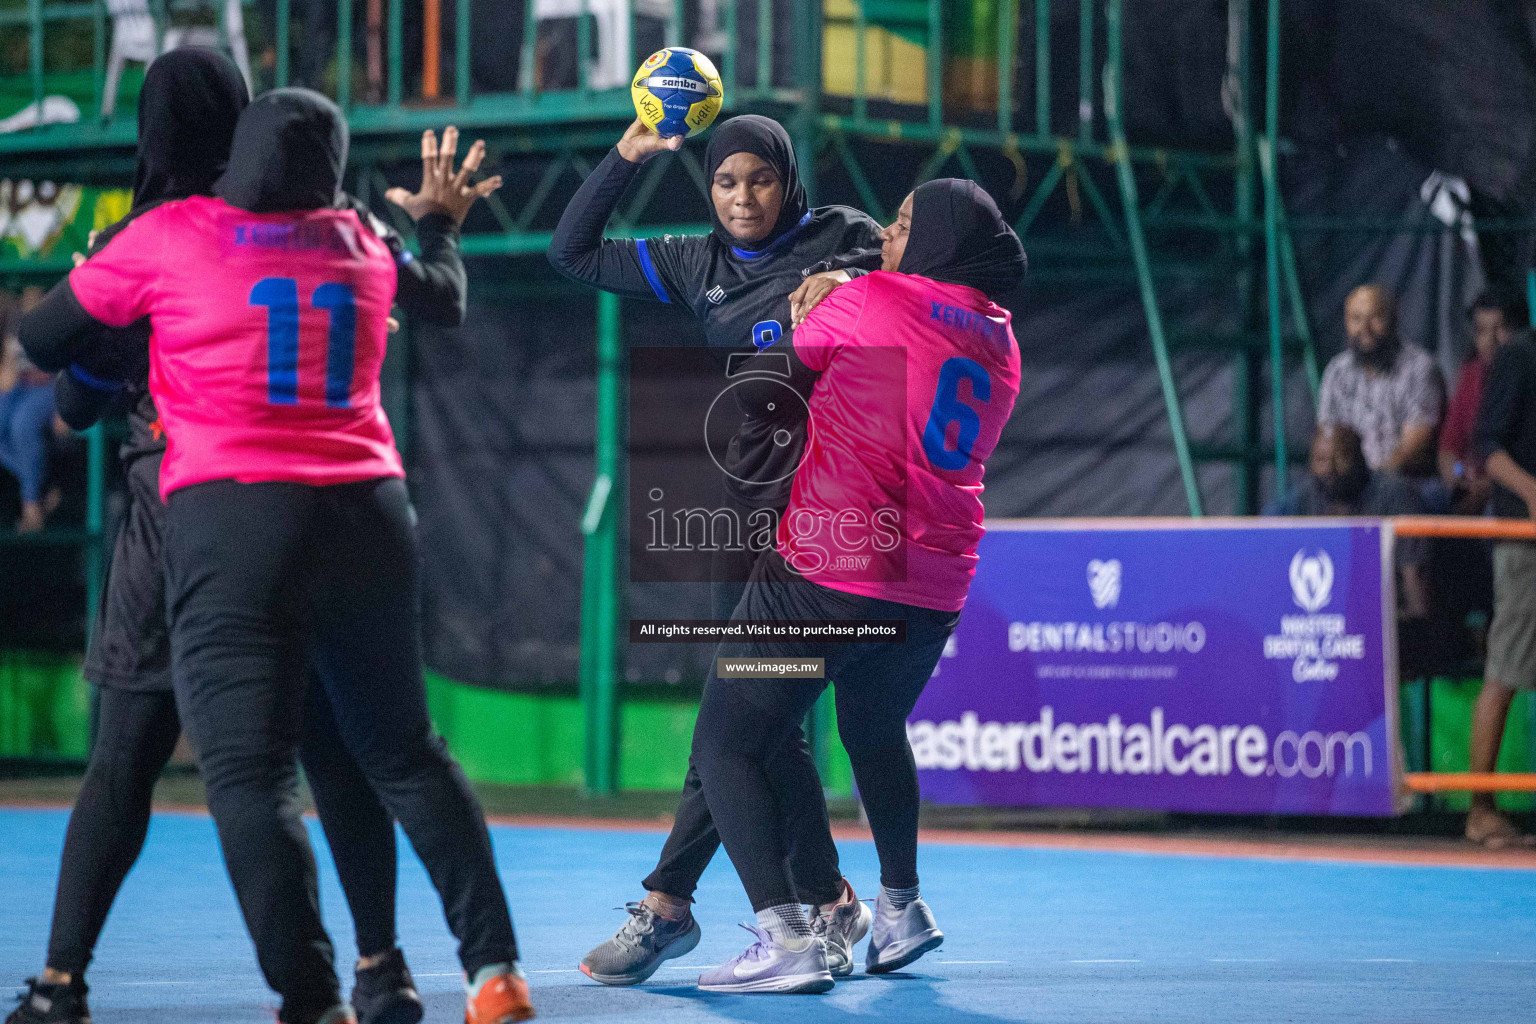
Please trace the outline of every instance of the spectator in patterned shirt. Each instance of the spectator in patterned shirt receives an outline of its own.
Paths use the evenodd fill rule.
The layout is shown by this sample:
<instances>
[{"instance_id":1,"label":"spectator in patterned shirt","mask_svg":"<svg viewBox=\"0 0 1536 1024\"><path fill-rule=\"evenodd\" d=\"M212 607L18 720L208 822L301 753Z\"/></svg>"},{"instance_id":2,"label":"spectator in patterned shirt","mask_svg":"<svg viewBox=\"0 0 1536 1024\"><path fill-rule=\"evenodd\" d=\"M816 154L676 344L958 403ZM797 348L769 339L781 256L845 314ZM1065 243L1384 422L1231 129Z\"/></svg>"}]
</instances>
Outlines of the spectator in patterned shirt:
<instances>
[{"instance_id":1,"label":"spectator in patterned shirt","mask_svg":"<svg viewBox=\"0 0 1536 1024\"><path fill-rule=\"evenodd\" d=\"M1441 481L1453 497L1453 510L1461 514L1478 515L1486 509L1492 493L1492 483L1487 474L1484 461L1474 449L1473 434L1483 393L1487 370L1498 350L1508 342L1522 317L1516 301L1485 291L1474 303L1469 311L1474 343L1473 350L1460 372L1439 441L1438 468Z\"/></svg>"},{"instance_id":2,"label":"spectator in patterned shirt","mask_svg":"<svg viewBox=\"0 0 1536 1024\"><path fill-rule=\"evenodd\" d=\"M1429 354L1420 347L1406 344L1398 336L1394 299L1383 287L1374 284L1357 287L1345 301L1345 320L1348 348L1330 361L1322 379L1317 418L1319 426L1345 425L1359 434L1367 464L1372 469L1419 479L1431 477L1435 469L1434 443L1444 409L1444 388L1441 374Z\"/></svg>"}]
</instances>

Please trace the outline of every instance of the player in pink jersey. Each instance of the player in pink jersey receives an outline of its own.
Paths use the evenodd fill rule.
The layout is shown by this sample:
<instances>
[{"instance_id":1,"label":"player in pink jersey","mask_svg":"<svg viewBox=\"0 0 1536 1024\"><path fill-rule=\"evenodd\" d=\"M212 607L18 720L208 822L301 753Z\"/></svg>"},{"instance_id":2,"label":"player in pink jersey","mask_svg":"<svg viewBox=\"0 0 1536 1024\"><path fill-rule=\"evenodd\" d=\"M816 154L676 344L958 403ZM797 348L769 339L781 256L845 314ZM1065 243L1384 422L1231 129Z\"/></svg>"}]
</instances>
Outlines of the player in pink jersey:
<instances>
[{"instance_id":1,"label":"player in pink jersey","mask_svg":"<svg viewBox=\"0 0 1536 1024\"><path fill-rule=\"evenodd\" d=\"M500 179L468 184L485 151L478 142L454 175L455 130L423 137L424 184L417 195L392 189L389 196L416 218L422 257L395 251L339 191L347 144L346 121L332 102L305 89L268 92L242 113L216 195L168 203L142 214L69 277L23 327L24 343L60 366L87 358L79 349L101 329L151 318L151 387L169 442L159 484L167 503L164 557L175 691L187 733L196 748L226 862L265 977L283 999L279 1020L288 1024L347 1024L357 1018L339 995L330 941L319 918L314 862L298 812L295 763L308 663L316 665L343 740L389 811L401 823L439 891L470 985L468 1024L501 1024L533 1015L481 808L427 717L419 638L416 525L378 389L390 306L409 287L417 309L453 324L462 318L466 283L457 251L458 226L474 201L496 187Z\"/></svg>"},{"instance_id":2,"label":"player in pink jersey","mask_svg":"<svg viewBox=\"0 0 1536 1024\"><path fill-rule=\"evenodd\" d=\"M817 639L723 644L718 658L823 659L821 679L735 676L716 671L705 689L692 749L711 814L759 916L758 941L738 958L701 976L700 987L718 991L824 991L833 985L822 946L814 939L785 866L786 847L765 766L785 736L813 705L829 678L836 681L837 721L874 834L883 877L865 967L870 974L898 970L944 940L919 894L916 866L918 785L904 724L953 631L974 573L982 523L983 464L996 445L1018 394L1020 362L1007 311L991 301L1019 285L1026 269L1023 248L989 196L971 181L944 179L916 189L883 236L883 270L838 287L795 331L794 352L820 375L810 401L810 437L780 529L777 553L761 558L735 618L807 623L884 620L903 634L897 639L842 643Z\"/></svg>"},{"instance_id":3,"label":"player in pink jersey","mask_svg":"<svg viewBox=\"0 0 1536 1024\"><path fill-rule=\"evenodd\" d=\"M150 326L146 320L88 343L83 364L58 373L54 390L59 413L75 430L86 430L111 406L127 406L129 435L119 455L127 500L82 673L96 688L96 742L64 835L45 970L29 986L7 1024L89 1024L87 968L120 887L142 848L150 822L153 789L182 732L172 685L161 554L165 509L159 494L159 471L165 447L158 414L148 393ZM395 900L397 865L394 822L345 748L322 687L313 686L308 696L301 761L354 921L359 957L351 1000L362 1024L408 1024L423 1011L403 955L396 945ZM183 45L155 59L146 72L138 103L138 145L132 209L90 243L93 256L138 217L163 203L210 194L226 167L238 117L249 102L247 87L232 59L216 50ZM411 306L408 287L400 301Z\"/></svg>"}]
</instances>

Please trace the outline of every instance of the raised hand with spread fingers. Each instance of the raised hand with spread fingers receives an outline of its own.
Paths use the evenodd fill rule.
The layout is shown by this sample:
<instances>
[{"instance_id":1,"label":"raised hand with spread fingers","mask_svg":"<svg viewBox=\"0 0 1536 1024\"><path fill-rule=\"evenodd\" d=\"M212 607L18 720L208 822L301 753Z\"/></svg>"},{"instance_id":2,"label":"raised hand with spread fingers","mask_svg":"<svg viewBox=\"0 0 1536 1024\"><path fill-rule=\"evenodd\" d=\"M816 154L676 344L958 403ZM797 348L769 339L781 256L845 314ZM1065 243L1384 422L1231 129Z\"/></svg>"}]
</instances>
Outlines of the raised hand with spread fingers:
<instances>
[{"instance_id":1,"label":"raised hand with spread fingers","mask_svg":"<svg viewBox=\"0 0 1536 1024\"><path fill-rule=\"evenodd\" d=\"M483 140L475 140L457 173L453 167L458 141L458 129L452 125L444 130L440 146L435 132L429 129L423 133L421 150L423 170L421 187L414 194L401 187L390 188L384 197L402 208L416 221L428 213L443 213L461 225L473 203L497 190L503 182L498 174L472 184L470 179L478 170L485 157L486 148Z\"/></svg>"}]
</instances>

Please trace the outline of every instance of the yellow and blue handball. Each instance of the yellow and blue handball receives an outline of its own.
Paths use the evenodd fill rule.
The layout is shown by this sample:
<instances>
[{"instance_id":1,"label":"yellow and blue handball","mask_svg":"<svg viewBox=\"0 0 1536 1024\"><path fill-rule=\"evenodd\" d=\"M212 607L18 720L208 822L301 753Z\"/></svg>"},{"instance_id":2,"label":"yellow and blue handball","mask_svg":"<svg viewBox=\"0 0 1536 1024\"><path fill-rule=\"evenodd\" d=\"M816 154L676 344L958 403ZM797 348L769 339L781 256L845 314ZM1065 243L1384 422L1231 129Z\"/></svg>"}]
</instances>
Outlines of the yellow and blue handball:
<instances>
[{"instance_id":1,"label":"yellow and blue handball","mask_svg":"<svg viewBox=\"0 0 1536 1024\"><path fill-rule=\"evenodd\" d=\"M667 47L651 55L636 72L632 84L632 97L639 119L660 137L692 136L708 128L716 118L723 104L723 89L718 72L707 56L695 50L683 47Z\"/></svg>"}]
</instances>

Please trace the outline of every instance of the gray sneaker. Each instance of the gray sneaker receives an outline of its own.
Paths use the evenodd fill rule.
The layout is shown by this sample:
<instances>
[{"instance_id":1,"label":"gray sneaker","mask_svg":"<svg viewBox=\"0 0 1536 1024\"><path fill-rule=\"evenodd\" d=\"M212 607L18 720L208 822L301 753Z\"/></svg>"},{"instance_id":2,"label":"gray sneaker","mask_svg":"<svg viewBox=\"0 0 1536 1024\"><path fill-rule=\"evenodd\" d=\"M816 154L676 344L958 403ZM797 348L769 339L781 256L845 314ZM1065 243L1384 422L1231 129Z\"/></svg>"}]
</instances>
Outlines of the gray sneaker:
<instances>
[{"instance_id":1,"label":"gray sneaker","mask_svg":"<svg viewBox=\"0 0 1536 1024\"><path fill-rule=\"evenodd\" d=\"M701 975L698 981L699 988L706 991L734 993L821 993L833 989L835 982L828 969L825 945L818 939L812 938L803 950L791 950L779 944L766 930L743 922L742 927L752 932L758 940L737 957Z\"/></svg>"},{"instance_id":2,"label":"gray sneaker","mask_svg":"<svg viewBox=\"0 0 1536 1024\"><path fill-rule=\"evenodd\" d=\"M661 917L645 904L632 902L625 906L631 917L614 937L594 948L581 961L578 969L595 981L610 986L627 986L640 984L650 977L664 961L683 956L692 951L699 942L702 931L690 912L683 920L674 922Z\"/></svg>"},{"instance_id":3,"label":"gray sneaker","mask_svg":"<svg viewBox=\"0 0 1536 1024\"><path fill-rule=\"evenodd\" d=\"M900 910L894 909L882 891L876 902L871 936L866 955L866 973L879 974L897 971L942 945L945 936L938 928L930 910L920 897Z\"/></svg>"},{"instance_id":4,"label":"gray sneaker","mask_svg":"<svg viewBox=\"0 0 1536 1024\"><path fill-rule=\"evenodd\" d=\"M869 932L873 914L866 904L860 902L845 879L844 884L849 901L835 906L829 913L817 907L811 919L812 932L825 943L829 973L835 978L849 976L854 970L853 949Z\"/></svg>"}]
</instances>

